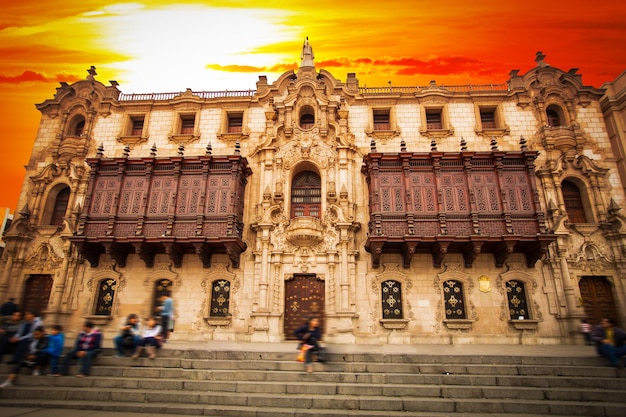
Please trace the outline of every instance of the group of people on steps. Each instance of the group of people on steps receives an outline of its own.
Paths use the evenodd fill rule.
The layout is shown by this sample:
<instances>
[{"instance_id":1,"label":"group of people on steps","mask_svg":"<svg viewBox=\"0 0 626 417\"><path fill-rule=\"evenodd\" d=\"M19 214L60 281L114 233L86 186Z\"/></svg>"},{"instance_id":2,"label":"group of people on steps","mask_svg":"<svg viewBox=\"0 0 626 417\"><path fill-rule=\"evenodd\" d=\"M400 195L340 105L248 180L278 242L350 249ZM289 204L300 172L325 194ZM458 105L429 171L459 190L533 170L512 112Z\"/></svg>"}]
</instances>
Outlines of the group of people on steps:
<instances>
[{"instance_id":1,"label":"group of people on steps","mask_svg":"<svg viewBox=\"0 0 626 417\"><path fill-rule=\"evenodd\" d=\"M54 325L46 328L42 319L36 312L27 310L22 313L12 298L0 307L0 313L7 313L0 323L0 363L4 355L12 355L7 364L13 365L7 378L0 386L2 388L14 385L21 368L30 368L33 375L42 375L44 369L49 367L47 376L67 376L74 360L78 360L79 370L75 376L81 378L89 375L93 361L102 351L103 335L92 320L85 321L70 350L63 355L65 337L61 325ZM132 334L132 358L138 358L143 349L147 349L149 359L156 358L156 351L167 339L173 323L173 302L168 293L160 298L161 304L156 308L160 319L155 316L148 317L140 327L139 318L136 314L129 315L120 329L120 334L115 337L116 352L123 354L125 338L127 334Z\"/></svg>"}]
</instances>

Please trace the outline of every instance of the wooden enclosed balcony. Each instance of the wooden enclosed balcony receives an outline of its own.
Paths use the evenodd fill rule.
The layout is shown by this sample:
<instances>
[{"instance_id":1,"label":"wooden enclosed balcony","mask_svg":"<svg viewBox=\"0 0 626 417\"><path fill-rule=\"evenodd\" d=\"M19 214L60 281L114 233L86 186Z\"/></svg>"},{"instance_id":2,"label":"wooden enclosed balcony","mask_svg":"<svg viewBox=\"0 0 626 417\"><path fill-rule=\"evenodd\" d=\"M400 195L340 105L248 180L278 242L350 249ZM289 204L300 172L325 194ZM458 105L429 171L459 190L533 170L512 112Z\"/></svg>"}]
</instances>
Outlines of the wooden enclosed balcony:
<instances>
[{"instance_id":1,"label":"wooden enclosed balcony","mask_svg":"<svg viewBox=\"0 0 626 417\"><path fill-rule=\"evenodd\" d=\"M87 161L91 167L87 196L76 234L69 239L78 246L82 256L93 266L97 266L101 254L108 253L121 267L125 266L128 254L137 254L149 267L153 265L155 254L167 253L175 266L181 266L184 254L198 255L205 267L210 266L211 256L217 253L227 253L234 267L238 267L240 255L247 247L242 239L244 194L247 178L251 173L246 159L238 155L222 156L208 156L161 158L92 158Z\"/></svg>"},{"instance_id":2,"label":"wooden enclosed balcony","mask_svg":"<svg viewBox=\"0 0 626 417\"><path fill-rule=\"evenodd\" d=\"M403 266L409 268L414 253L428 253L432 255L433 265L439 267L447 253L462 253L465 265L469 267L480 253L492 253L497 266L502 266L512 252L523 253L530 267L544 255L547 246L557 238L546 230L543 213L540 209L534 174L534 163L537 153L528 151L512 152L480 152L446 153L406 153L394 154L372 153L365 157L362 170L368 182L370 215L366 250L371 253L373 266L378 267L382 253L397 253L403 256Z\"/></svg>"}]
</instances>

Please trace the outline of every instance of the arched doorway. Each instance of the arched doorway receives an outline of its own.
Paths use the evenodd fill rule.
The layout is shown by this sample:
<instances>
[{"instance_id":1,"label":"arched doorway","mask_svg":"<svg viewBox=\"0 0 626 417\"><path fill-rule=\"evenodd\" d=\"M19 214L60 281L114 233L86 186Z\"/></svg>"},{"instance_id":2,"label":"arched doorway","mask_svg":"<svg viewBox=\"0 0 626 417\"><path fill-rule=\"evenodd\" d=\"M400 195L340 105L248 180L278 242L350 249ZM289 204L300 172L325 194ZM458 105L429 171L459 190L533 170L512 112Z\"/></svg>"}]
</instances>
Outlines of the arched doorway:
<instances>
[{"instance_id":1,"label":"arched doorway","mask_svg":"<svg viewBox=\"0 0 626 417\"><path fill-rule=\"evenodd\" d=\"M616 307L613 294L612 284L604 276L583 276L579 282L579 287L585 314L591 324L600 324L602 317L612 317L620 325Z\"/></svg>"},{"instance_id":2,"label":"arched doorway","mask_svg":"<svg viewBox=\"0 0 626 417\"><path fill-rule=\"evenodd\" d=\"M43 311L47 310L53 282L51 275L45 274L31 274L25 283L25 289L20 308L24 311L31 311L41 315Z\"/></svg>"},{"instance_id":3,"label":"arched doorway","mask_svg":"<svg viewBox=\"0 0 626 417\"><path fill-rule=\"evenodd\" d=\"M291 340L297 339L294 334L296 329L306 323L307 319L317 316L320 320L320 327L323 333L324 325L325 283L314 274L296 274L293 279L285 282L285 288L284 334L286 339Z\"/></svg>"}]
</instances>

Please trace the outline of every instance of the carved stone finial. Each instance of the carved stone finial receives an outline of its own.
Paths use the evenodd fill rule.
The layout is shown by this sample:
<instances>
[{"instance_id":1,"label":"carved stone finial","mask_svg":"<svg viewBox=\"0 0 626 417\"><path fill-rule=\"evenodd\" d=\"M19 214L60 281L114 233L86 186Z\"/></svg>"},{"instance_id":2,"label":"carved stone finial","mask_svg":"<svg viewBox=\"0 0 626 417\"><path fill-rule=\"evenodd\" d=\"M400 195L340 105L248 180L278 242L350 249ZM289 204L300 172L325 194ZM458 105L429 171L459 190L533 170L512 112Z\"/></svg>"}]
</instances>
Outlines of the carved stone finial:
<instances>
[{"instance_id":1,"label":"carved stone finial","mask_svg":"<svg viewBox=\"0 0 626 417\"><path fill-rule=\"evenodd\" d=\"M88 75L86 79L89 80L94 80L95 75L97 75L96 71L96 67L95 66L91 66L87 71L89 75Z\"/></svg>"},{"instance_id":2,"label":"carved stone finial","mask_svg":"<svg viewBox=\"0 0 626 417\"><path fill-rule=\"evenodd\" d=\"M527 142L523 135L521 135L520 138L520 142L521 150L524 151L528 150L527 143Z\"/></svg>"},{"instance_id":3,"label":"carved stone finial","mask_svg":"<svg viewBox=\"0 0 626 417\"><path fill-rule=\"evenodd\" d=\"M615 214L617 212L621 210L621 207L615 202L613 198L611 198L610 203L608 208L608 212L611 214Z\"/></svg>"},{"instance_id":4,"label":"carved stone finial","mask_svg":"<svg viewBox=\"0 0 626 417\"><path fill-rule=\"evenodd\" d=\"M540 51L539 50L536 54L535 61L537 62L537 66L540 67L547 67L548 65L544 60L546 56Z\"/></svg>"},{"instance_id":5,"label":"carved stone finial","mask_svg":"<svg viewBox=\"0 0 626 417\"><path fill-rule=\"evenodd\" d=\"M22 218L28 219L31 215L31 213L29 209L28 204L24 204L26 205L21 209L19 213Z\"/></svg>"},{"instance_id":6,"label":"carved stone finial","mask_svg":"<svg viewBox=\"0 0 626 417\"><path fill-rule=\"evenodd\" d=\"M492 151L496 151L498 150L496 137L492 135L490 145L491 145L491 149Z\"/></svg>"},{"instance_id":7,"label":"carved stone finial","mask_svg":"<svg viewBox=\"0 0 626 417\"><path fill-rule=\"evenodd\" d=\"M552 199L551 198L548 202L548 213L552 214L552 215L558 212L559 210L555 203L554 203Z\"/></svg>"}]
</instances>

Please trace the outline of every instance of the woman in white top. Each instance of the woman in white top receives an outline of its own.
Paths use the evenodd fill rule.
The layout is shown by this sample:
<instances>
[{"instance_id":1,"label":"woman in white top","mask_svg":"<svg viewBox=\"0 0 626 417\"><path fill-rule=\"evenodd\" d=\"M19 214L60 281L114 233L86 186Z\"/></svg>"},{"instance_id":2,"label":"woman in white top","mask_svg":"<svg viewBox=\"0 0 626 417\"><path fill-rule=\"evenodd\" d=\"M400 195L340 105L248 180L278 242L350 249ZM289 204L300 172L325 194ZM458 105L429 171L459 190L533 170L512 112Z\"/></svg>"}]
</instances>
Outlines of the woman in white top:
<instances>
[{"instance_id":1,"label":"woman in white top","mask_svg":"<svg viewBox=\"0 0 626 417\"><path fill-rule=\"evenodd\" d=\"M150 359L154 359L156 356L156 349L160 346L161 340L161 326L157 324L156 318L151 316L147 318L141 332L141 340L139 343L136 351L132 358L137 359L141 353L144 347L145 347Z\"/></svg>"}]
</instances>

